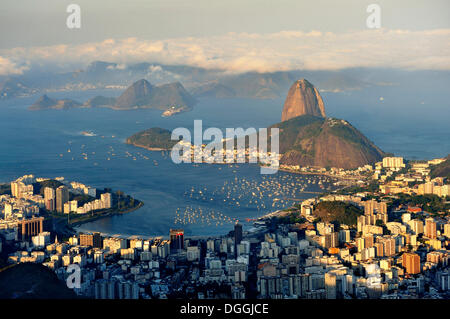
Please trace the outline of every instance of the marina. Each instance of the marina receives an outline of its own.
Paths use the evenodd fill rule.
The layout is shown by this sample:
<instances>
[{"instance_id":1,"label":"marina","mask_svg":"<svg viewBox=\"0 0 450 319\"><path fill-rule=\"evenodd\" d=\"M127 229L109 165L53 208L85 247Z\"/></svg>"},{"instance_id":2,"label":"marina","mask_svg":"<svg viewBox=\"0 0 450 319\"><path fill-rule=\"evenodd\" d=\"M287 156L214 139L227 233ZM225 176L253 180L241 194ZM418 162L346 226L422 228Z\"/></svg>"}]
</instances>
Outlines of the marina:
<instances>
[{"instance_id":1,"label":"marina","mask_svg":"<svg viewBox=\"0 0 450 319\"><path fill-rule=\"evenodd\" d=\"M170 225L186 228L187 232L191 229L196 229L197 234L199 228L209 232L213 229L227 229L238 221L250 227L261 217L272 212L287 208L307 198L335 188L336 178L324 175L296 174L283 172L273 175L258 175L258 165L240 164L215 165L204 163L197 163L177 165L172 163L169 151L150 151L122 143L118 140L107 137L96 136L89 139L90 143L83 139L72 139L66 142L71 151L57 158L64 163L70 155L70 161L84 161L88 167L101 167L108 171L108 166L117 167L123 165L142 171L141 175L164 176L164 172L170 167L183 173L192 172L195 176L207 174L213 179L205 183L201 182L202 178L189 178L179 185L182 189L176 197L180 199L166 206L165 214ZM129 216L135 215L153 205L146 200L144 196L134 195L138 198L144 200L145 206ZM84 230L91 229L90 225L101 224L101 220L78 227ZM254 173L248 175L249 170ZM158 172L161 167L164 171Z\"/></svg>"}]
</instances>

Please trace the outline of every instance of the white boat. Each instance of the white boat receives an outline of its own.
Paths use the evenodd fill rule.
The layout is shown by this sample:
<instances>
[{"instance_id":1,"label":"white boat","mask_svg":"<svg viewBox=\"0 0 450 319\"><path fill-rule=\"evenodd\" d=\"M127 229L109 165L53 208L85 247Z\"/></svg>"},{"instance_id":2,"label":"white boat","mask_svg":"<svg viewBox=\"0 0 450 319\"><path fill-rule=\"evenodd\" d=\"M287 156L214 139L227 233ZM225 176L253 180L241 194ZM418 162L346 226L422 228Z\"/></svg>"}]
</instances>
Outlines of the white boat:
<instances>
[{"instance_id":1,"label":"white boat","mask_svg":"<svg viewBox=\"0 0 450 319\"><path fill-rule=\"evenodd\" d=\"M82 131L81 134L85 136L96 136L96 134L91 131Z\"/></svg>"}]
</instances>

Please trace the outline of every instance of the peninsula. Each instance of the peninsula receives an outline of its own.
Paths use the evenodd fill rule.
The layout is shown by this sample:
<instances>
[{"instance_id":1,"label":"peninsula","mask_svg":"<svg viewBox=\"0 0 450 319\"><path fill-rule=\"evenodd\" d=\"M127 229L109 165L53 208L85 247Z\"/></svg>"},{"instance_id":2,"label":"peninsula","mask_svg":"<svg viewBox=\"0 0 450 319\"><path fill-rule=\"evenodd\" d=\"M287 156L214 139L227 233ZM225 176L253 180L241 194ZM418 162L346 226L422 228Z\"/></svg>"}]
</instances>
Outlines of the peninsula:
<instances>
[{"instance_id":1,"label":"peninsula","mask_svg":"<svg viewBox=\"0 0 450 319\"><path fill-rule=\"evenodd\" d=\"M73 226L78 225L102 218L134 211L143 206L142 202L119 190L115 191L109 188L99 189L74 181L70 182L65 180L64 177L48 178L36 177L32 175L25 175L8 184L0 184L0 197L8 208L7 218L9 227L19 224L25 219L42 218L47 228L51 227L55 233L63 237L74 234Z\"/></svg>"}]
</instances>

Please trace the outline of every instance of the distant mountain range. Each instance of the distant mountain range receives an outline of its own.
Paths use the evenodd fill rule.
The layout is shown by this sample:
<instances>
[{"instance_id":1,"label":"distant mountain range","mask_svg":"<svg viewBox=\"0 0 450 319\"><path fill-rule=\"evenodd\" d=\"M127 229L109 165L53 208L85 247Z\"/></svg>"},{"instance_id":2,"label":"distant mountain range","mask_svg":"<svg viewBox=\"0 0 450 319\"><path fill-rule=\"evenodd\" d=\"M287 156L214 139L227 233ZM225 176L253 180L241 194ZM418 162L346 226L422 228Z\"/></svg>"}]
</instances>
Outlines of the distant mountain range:
<instances>
[{"instance_id":1,"label":"distant mountain range","mask_svg":"<svg viewBox=\"0 0 450 319\"><path fill-rule=\"evenodd\" d=\"M185 90L181 83L178 82L156 86L151 85L147 80L141 79L130 86L117 98L111 97L97 96L88 100L83 104L73 100L65 99L61 100L49 98L46 94L42 96L28 109L32 110L55 109L64 109L78 107L106 107L121 110L147 108L159 109L174 113L190 110L196 102L194 98Z\"/></svg>"},{"instance_id":2,"label":"distant mountain range","mask_svg":"<svg viewBox=\"0 0 450 319\"><path fill-rule=\"evenodd\" d=\"M46 95L43 95L32 105L28 108L31 110L53 109L66 109L71 108L80 107L83 105L82 104L76 101L69 99L54 99L50 98Z\"/></svg>"},{"instance_id":3,"label":"distant mountain range","mask_svg":"<svg viewBox=\"0 0 450 319\"><path fill-rule=\"evenodd\" d=\"M279 98L285 95L289 86L295 78L294 75L288 72L264 73L252 73L224 76L214 80L205 83L201 83L191 89L192 94L197 97L230 98L241 98L272 99Z\"/></svg>"},{"instance_id":4,"label":"distant mountain range","mask_svg":"<svg viewBox=\"0 0 450 319\"><path fill-rule=\"evenodd\" d=\"M290 86L297 78L308 78L321 88L321 92L338 92L358 90L373 86L390 86L399 84L394 82L409 82L422 78L427 78L439 80L448 78L448 72L432 73L424 71L417 71L413 77L411 72L402 71L390 72L388 77L385 70L357 69L348 69L336 71L318 71L298 70L263 73L252 72L233 74L217 69L208 69L183 65L166 65L146 62L127 65L110 62L96 61L84 68L75 71L62 73L39 69L33 69L23 74L12 77L0 77L0 99L28 96L37 92L46 93L61 91L78 91L100 89L125 89L140 79L144 79L156 85L178 82L182 82L189 93L195 97L226 98L276 99L286 96ZM390 83L386 82L386 78L390 78Z\"/></svg>"},{"instance_id":5,"label":"distant mountain range","mask_svg":"<svg viewBox=\"0 0 450 319\"><path fill-rule=\"evenodd\" d=\"M178 108L181 107L189 109L196 103L195 99L188 93L182 85L178 82L157 86L153 86L146 80L143 79L136 82L126 90L115 100L114 108L120 109L139 108L155 108L166 109L173 106Z\"/></svg>"},{"instance_id":6,"label":"distant mountain range","mask_svg":"<svg viewBox=\"0 0 450 319\"><path fill-rule=\"evenodd\" d=\"M39 90L30 88L29 86L25 84L20 80L16 78L8 78L2 82L0 82L0 100L2 100L12 98L23 97L28 96L37 92Z\"/></svg>"}]
</instances>

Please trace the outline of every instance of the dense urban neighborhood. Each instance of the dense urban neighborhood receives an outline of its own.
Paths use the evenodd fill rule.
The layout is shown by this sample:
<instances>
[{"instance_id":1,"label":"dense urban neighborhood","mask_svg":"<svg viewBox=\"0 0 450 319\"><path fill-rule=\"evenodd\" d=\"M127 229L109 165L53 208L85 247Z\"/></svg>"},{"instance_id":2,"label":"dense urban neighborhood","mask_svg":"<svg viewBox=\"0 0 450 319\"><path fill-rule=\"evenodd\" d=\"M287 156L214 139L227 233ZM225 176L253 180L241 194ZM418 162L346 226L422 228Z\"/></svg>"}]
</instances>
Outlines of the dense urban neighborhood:
<instances>
[{"instance_id":1,"label":"dense urban neighborhood","mask_svg":"<svg viewBox=\"0 0 450 319\"><path fill-rule=\"evenodd\" d=\"M63 286L70 287L79 298L114 299L154 299L181 298L204 299L229 298L237 299L252 298L277 299L285 298L324 299L381 298L385 299L448 298L450 281L448 265L448 252L450 236L450 215L449 188L447 176L434 176L436 169L446 164L446 158L428 161L406 162L400 157L385 157L383 161L354 170L307 168L284 166L284 170L300 173L314 173L345 177L357 176L350 185L303 201L291 207L262 216L255 221L252 231L247 231L237 222L226 236L185 238L183 229L168 229L167 236L149 238L114 236L105 236L99 233L70 233L70 223L82 217L94 218L109 210L136 209L138 201L118 191L96 189L77 182L66 182L64 178L46 179L27 175L0 187L0 207L2 215L0 226L3 274L26 263L40 264L53 271ZM64 221L64 227L55 227L56 221Z\"/></svg>"}]
</instances>

